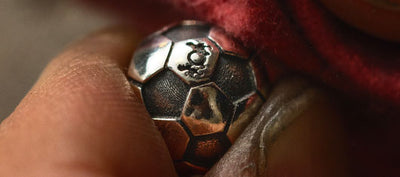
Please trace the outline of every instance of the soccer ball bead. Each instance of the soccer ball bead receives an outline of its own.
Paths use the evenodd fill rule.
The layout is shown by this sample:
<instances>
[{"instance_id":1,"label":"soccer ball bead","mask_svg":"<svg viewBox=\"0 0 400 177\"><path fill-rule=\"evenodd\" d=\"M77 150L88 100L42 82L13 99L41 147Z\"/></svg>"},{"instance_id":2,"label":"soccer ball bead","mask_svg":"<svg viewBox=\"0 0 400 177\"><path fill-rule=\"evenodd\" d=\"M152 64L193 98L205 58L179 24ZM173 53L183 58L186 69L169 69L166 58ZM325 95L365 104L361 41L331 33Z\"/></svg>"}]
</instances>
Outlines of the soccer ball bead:
<instances>
[{"instance_id":1,"label":"soccer ball bead","mask_svg":"<svg viewBox=\"0 0 400 177\"><path fill-rule=\"evenodd\" d=\"M194 173L203 173L213 165L227 150L255 115L265 98L265 90L260 83L266 83L255 78L260 74L254 69L251 58L247 51L220 29L197 21L185 21L176 25L168 27L149 36L138 48L135 52L128 71L131 84L140 97L161 133L168 147L178 172L187 174Z\"/></svg>"}]
</instances>

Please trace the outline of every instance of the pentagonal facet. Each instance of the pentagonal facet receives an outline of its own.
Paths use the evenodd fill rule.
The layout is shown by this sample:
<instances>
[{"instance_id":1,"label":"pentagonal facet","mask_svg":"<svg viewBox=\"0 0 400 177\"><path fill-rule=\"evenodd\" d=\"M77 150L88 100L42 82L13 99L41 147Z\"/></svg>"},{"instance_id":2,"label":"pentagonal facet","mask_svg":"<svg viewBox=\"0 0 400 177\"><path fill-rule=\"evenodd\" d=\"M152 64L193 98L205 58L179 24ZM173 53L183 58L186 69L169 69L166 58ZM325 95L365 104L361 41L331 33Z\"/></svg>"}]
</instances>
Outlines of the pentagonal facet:
<instances>
[{"instance_id":1,"label":"pentagonal facet","mask_svg":"<svg viewBox=\"0 0 400 177\"><path fill-rule=\"evenodd\" d=\"M211 135L199 136L195 137L190 140L187 150L185 153L184 158L187 161L193 164L209 168L223 156L223 155L231 145L230 141L228 139L224 133L216 133Z\"/></svg>"},{"instance_id":2,"label":"pentagonal facet","mask_svg":"<svg viewBox=\"0 0 400 177\"><path fill-rule=\"evenodd\" d=\"M206 38L199 39L194 39L186 40L175 43L170 55L168 63L168 68L175 72L184 81L189 84L195 82L200 82L208 80L214 69L216 63L218 59L219 52L217 48L211 41Z\"/></svg>"},{"instance_id":3,"label":"pentagonal facet","mask_svg":"<svg viewBox=\"0 0 400 177\"><path fill-rule=\"evenodd\" d=\"M243 60L237 57L229 55L221 55L217 64L218 66L214 72L213 76L211 79L211 81L215 82L218 87L233 101L231 102L236 102L247 96L256 92L256 82L254 73L251 66L250 67L249 61Z\"/></svg>"},{"instance_id":4,"label":"pentagonal facet","mask_svg":"<svg viewBox=\"0 0 400 177\"><path fill-rule=\"evenodd\" d=\"M223 52L240 57L244 59L248 59L249 58L249 54L245 49L239 42L234 40L232 37L227 35L225 31L224 31L220 28L216 27L212 27L209 34L209 38L215 42L223 51Z\"/></svg>"},{"instance_id":5,"label":"pentagonal facet","mask_svg":"<svg viewBox=\"0 0 400 177\"><path fill-rule=\"evenodd\" d=\"M259 94L255 93L249 97L237 103L235 111L234 116L230 124L229 128L227 132L227 135L231 142L234 142L236 139L242 132L256 115L258 112L264 101L263 100Z\"/></svg>"},{"instance_id":6,"label":"pentagonal facet","mask_svg":"<svg viewBox=\"0 0 400 177\"><path fill-rule=\"evenodd\" d=\"M189 93L184 108L182 112L182 120L184 124L188 127L194 136L203 135L219 132L223 131L226 124L231 118L233 114L234 107L230 100L216 87L214 83L204 85L192 88Z\"/></svg>"},{"instance_id":7,"label":"pentagonal facet","mask_svg":"<svg viewBox=\"0 0 400 177\"><path fill-rule=\"evenodd\" d=\"M145 82L155 74L159 72L163 69L172 45L172 41L165 37L160 35L157 35L143 42L135 52L128 71L128 75L137 81L141 83Z\"/></svg>"},{"instance_id":8,"label":"pentagonal facet","mask_svg":"<svg viewBox=\"0 0 400 177\"><path fill-rule=\"evenodd\" d=\"M167 146L169 150L171 157L175 160L182 160L188 143L190 138L183 128L178 122L174 121L154 120L156 121L154 121L164 139Z\"/></svg>"},{"instance_id":9,"label":"pentagonal facet","mask_svg":"<svg viewBox=\"0 0 400 177\"><path fill-rule=\"evenodd\" d=\"M155 77L151 78L148 82L143 85L142 90L143 99L147 109L153 119L166 120L164 119L173 120L179 120L186 98L186 96L189 91L190 87L177 77L173 72L168 70L165 70L160 73L158 73Z\"/></svg>"}]
</instances>

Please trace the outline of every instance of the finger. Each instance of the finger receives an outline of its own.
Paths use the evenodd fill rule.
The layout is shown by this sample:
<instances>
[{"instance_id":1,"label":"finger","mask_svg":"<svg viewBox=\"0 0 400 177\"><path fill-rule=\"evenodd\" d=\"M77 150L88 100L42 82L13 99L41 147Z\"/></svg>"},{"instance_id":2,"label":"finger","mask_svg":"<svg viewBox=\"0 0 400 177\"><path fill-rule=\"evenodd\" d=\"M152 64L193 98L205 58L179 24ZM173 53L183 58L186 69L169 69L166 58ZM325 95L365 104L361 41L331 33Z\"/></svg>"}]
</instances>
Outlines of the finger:
<instances>
[{"instance_id":1,"label":"finger","mask_svg":"<svg viewBox=\"0 0 400 177\"><path fill-rule=\"evenodd\" d=\"M232 176L255 177L262 176L296 176L300 177L313 176L347 176L343 145L345 144L338 119L340 117L333 105L321 91L313 87L307 82L297 79L290 79L278 83L270 95L261 112L247 128L221 160L214 166L206 176L210 177L225 176L223 177Z\"/></svg>"},{"instance_id":2,"label":"finger","mask_svg":"<svg viewBox=\"0 0 400 177\"><path fill-rule=\"evenodd\" d=\"M12 114L0 125L0 176L162 176L176 176L168 151L160 135L143 106L137 101L136 97L124 75L124 69L129 61L138 38L132 32L118 28L112 28L95 33L71 46L49 64L35 85Z\"/></svg>"}]
</instances>

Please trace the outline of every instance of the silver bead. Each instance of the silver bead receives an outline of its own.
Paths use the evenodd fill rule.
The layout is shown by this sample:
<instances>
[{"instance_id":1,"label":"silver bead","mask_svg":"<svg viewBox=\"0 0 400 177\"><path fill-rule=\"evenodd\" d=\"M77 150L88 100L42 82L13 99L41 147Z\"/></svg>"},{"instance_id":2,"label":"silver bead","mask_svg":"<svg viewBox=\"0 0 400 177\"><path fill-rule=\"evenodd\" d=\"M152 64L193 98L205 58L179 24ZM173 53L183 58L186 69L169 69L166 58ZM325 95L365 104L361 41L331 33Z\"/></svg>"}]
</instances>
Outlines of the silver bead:
<instances>
[{"instance_id":1,"label":"silver bead","mask_svg":"<svg viewBox=\"0 0 400 177\"><path fill-rule=\"evenodd\" d=\"M202 173L212 166L225 152L235 140L254 116L265 99L265 85L259 84L266 82L257 80L259 75L253 66L252 60L248 52L221 29L198 21L184 21L178 24L164 28L148 37L136 50L130 65L128 72L133 87L141 98L149 113L157 125L165 140L178 171L192 173Z\"/></svg>"}]
</instances>

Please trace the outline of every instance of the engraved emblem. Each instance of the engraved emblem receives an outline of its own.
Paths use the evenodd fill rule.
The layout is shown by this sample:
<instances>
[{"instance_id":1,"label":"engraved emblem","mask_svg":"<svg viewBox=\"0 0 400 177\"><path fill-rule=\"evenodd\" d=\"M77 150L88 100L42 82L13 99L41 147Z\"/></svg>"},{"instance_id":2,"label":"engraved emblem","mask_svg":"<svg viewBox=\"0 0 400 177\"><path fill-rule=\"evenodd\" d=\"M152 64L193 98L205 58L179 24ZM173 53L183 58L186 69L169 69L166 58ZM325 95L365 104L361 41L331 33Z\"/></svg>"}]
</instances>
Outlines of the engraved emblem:
<instances>
[{"instance_id":1,"label":"engraved emblem","mask_svg":"<svg viewBox=\"0 0 400 177\"><path fill-rule=\"evenodd\" d=\"M173 45L170 55L168 59L167 67L176 74L186 83L190 85L196 83L203 82L209 80L216 66L219 56L219 51L217 47L210 40L206 38L200 38L196 39L190 39L182 41L176 42Z\"/></svg>"},{"instance_id":2,"label":"engraved emblem","mask_svg":"<svg viewBox=\"0 0 400 177\"><path fill-rule=\"evenodd\" d=\"M191 41L186 43L186 45L191 47L192 51L188 53L187 58L187 63L183 65L182 64L178 65L178 70L183 71L186 76L190 76L190 77L198 79L203 77L205 76L205 72L207 69L207 65L205 65L205 63L207 59L211 54L211 47L203 43L196 41Z\"/></svg>"}]
</instances>

